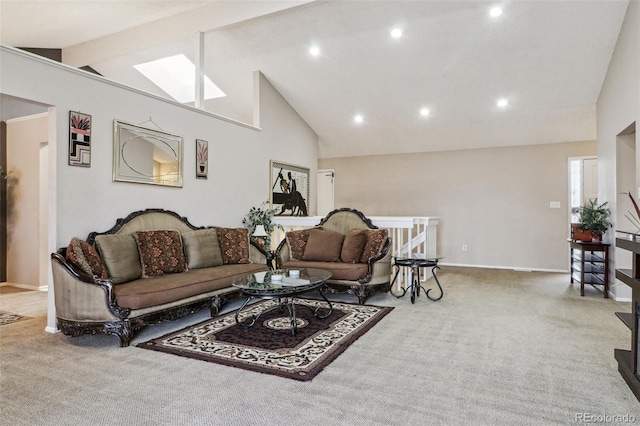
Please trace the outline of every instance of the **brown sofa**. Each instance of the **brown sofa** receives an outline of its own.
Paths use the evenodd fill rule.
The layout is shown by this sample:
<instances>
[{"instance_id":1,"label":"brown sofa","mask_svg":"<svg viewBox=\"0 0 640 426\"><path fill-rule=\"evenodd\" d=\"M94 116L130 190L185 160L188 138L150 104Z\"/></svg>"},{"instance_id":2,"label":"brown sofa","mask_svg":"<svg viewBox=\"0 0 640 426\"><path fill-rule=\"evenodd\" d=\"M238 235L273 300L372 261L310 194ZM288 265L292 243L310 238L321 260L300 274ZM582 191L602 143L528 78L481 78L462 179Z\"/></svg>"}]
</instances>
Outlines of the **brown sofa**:
<instances>
[{"instance_id":1,"label":"brown sofa","mask_svg":"<svg viewBox=\"0 0 640 426\"><path fill-rule=\"evenodd\" d=\"M389 290L391 267L391 240L384 229L379 229L360 211L348 208L331 211L315 228L287 232L285 239L278 246L275 253L278 268L289 269L318 268L330 271L333 276L326 282L333 293L344 292L357 296L359 304L364 304L367 298L373 294Z\"/></svg>"},{"instance_id":2,"label":"brown sofa","mask_svg":"<svg viewBox=\"0 0 640 426\"><path fill-rule=\"evenodd\" d=\"M136 331L151 323L179 318L204 308L209 308L214 317L223 304L239 296L239 290L231 286L232 280L245 274L268 270L271 257L249 239L247 230L243 228L196 227L175 212L159 209L148 209L132 213L123 219L118 219L114 227L104 232L91 232L85 242L74 237L68 247L62 248L51 255L58 328L66 335L75 336L100 333L118 335L121 346L127 346Z\"/></svg>"}]
</instances>

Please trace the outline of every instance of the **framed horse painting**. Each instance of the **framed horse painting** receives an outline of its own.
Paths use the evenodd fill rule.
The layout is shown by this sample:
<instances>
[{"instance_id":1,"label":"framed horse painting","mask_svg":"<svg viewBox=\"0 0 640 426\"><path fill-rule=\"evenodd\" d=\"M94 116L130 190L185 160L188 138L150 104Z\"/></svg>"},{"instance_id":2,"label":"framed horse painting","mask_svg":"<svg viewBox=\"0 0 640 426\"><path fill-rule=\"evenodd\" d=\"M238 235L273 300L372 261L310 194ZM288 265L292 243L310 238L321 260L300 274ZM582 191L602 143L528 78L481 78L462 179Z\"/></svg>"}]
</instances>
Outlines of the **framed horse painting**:
<instances>
[{"instance_id":1,"label":"framed horse painting","mask_svg":"<svg viewBox=\"0 0 640 426\"><path fill-rule=\"evenodd\" d=\"M270 163L270 205L272 209L276 209L276 216L308 216L309 196L309 179L310 173L309 168L293 165L271 160Z\"/></svg>"}]
</instances>

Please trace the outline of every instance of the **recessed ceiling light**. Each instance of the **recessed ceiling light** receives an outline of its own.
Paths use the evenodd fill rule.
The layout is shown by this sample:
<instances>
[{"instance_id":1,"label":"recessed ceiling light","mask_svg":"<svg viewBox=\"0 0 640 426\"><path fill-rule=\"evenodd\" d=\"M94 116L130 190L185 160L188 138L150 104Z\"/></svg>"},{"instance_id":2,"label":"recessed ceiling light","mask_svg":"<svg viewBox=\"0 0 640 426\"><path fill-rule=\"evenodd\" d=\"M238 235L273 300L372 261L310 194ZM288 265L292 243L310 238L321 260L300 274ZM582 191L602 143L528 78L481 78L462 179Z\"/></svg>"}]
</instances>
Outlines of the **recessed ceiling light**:
<instances>
[{"instance_id":1,"label":"recessed ceiling light","mask_svg":"<svg viewBox=\"0 0 640 426\"><path fill-rule=\"evenodd\" d=\"M402 33L402 29L398 28L394 28L390 33L391 37L396 38L396 39L402 37L403 31Z\"/></svg>"},{"instance_id":2,"label":"recessed ceiling light","mask_svg":"<svg viewBox=\"0 0 640 426\"><path fill-rule=\"evenodd\" d=\"M312 46L309 50L309 53L313 56L319 56L320 52L320 48L316 46Z\"/></svg>"},{"instance_id":3,"label":"recessed ceiling light","mask_svg":"<svg viewBox=\"0 0 640 426\"><path fill-rule=\"evenodd\" d=\"M502 8L498 7L493 7L490 11L490 16L494 17L498 17L502 15L503 12Z\"/></svg>"},{"instance_id":4,"label":"recessed ceiling light","mask_svg":"<svg viewBox=\"0 0 640 426\"><path fill-rule=\"evenodd\" d=\"M427 108L421 108L420 113L421 116L425 116L425 117L430 115L430 110Z\"/></svg>"},{"instance_id":5,"label":"recessed ceiling light","mask_svg":"<svg viewBox=\"0 0 640 426\"><path fill-rule=\"evenodd\" d=\"M183 103L195 102L195 65L183 54L173 56L164 58L153 61L140 64L134 66L137 70L177 101ZM226 96L206 75L204 78L204 99L212 99Z\"/></svg>"},{"instance_id":6,"label":"recessed ceiling light","mask_svg":"<svg viewBox=\"0 0 640 426\"><path fill-rule=\"evenodd\" d=\"M362 123L364 121L364 117L362 115L358 114L354 116L354 121L357 123Z\"/></svg>"},{"instance_id":7,"label":"recessed ceiling light","mask_svg":"<svg viewBox=\"0 0 640 426\"><path fill-rule=\"evenodd\" d=\"M497 106L501 108L506 108L504 107L508 106L508 100L504 98L502 98L497 101Z\"/></svg>"}]
</instances>

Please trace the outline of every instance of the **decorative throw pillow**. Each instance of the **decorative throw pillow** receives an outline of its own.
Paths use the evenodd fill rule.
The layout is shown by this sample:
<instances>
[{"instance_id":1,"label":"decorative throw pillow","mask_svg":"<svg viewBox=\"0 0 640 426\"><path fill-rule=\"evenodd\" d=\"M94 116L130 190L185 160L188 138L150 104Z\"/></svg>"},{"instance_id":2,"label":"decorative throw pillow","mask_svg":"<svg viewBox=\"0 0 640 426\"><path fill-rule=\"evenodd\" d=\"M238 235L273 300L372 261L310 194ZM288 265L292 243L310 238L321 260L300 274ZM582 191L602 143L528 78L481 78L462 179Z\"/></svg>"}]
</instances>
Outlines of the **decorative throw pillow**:
<instances>
[{"instance_id":1,"label":"decorative throw pillow","mask_svg":"<svg viewBox=\"0 0 640 426\"><path fill-rule=\"evenodd\" d=\"M250 263L249 258L249 236L247 228L227 228L213 227L217 232L218 239L222 255L223 264L245 264Z\"/></svg>"},{"instance_id":2,"label":"decorative throw pillow","mask_svg":"<svg viewBox=\"0 0 640 426\"><path fill-rule=\"evenodd\" d=\"M108 277L106 269L102 260L93 246L78 238L73 237L66 251L66 259L81 270L86 273L92 276L103 279L107 279Z\"/></svg>"},{"instance_id":3,"label":"decorative throw pillow","mask_svg":"<svg viewBox=\"0 0 640 426\"><path fill-rule=\"evenodd\" d=\"M379 252L387 238L387 229L370 229L366 230L367 238L362 254L360 258L360 263L367 263L370 258L374 256Z\"/></svg>"},{"instance_id":4,"label":"decorative throw pillow","mask_svg":"<svg viewBox=\"0 0 640 426\"><path fill-rule=\"evenodd\" d=\"M309 236L309 232L313 229L323 230L323 227L318 227L314 228L310 228L301 230L291 231L287 232L285 236L290 252L290 257L295 260L302 260L305 249Z\"/></svg>"},{"instance_id":5,"label":"decorative throw pillow","mask_svg":"<svg viewBox=\"0 0 640 426\"><path fill-rule=\"evenodd\" d=\"M360 259L367 240L367 234L365 230L352 229L346 236L342 248L340 258L342 262L349 263L358 263Z\"/></svg>"},{"instance_id":6,"label":"decorative throw pillow","mask_svg":"<svg viewBox=\"0 0 640 426\"><path fill-rule=\"evenodd\" d=\"M119 235L108 235L98 235L95 239L97 249L101 256L107 269L108 276L114 284L118 284L134 280L140 278L142 273L137 245L135 239L131 234Z\"/></svg>"},{"instance_id":7,"label":"decorative throw pillow","mask_svg":"<svg viewBox=\"0 0 640 426\"><path fill-rule=\"evenodd\" d=\"M187 270L185 256L183 250L181 237L179 232L175 230L155 230L153 231L138 231L133 234L137 244L142 268L142 277L145 278L173 273L183 272Z\"/></svg>"},{"instance_id":8,"label":"decorative throw pillow","mask_svg":"<svg viewBox=\"0 0 640 426\"><path fill-rule=\"evenodd\" d=\"M305 249L302 259L306 261L316 261L339 262L345 235L343 234L325 230L311 229L309 233L309 237Z\"/></svg>"},{"instance_id":9,"label":"decorative throw pillow","mask_svg":"<svg viewBox=\"0 0 640 426\"><path fill-rule=\"evenodd\" d=\"M216 230L211 228L184 232L182 238L185 251L188 269L194 269L220 266L224 264Z\"/></svg>"}]
</instances>

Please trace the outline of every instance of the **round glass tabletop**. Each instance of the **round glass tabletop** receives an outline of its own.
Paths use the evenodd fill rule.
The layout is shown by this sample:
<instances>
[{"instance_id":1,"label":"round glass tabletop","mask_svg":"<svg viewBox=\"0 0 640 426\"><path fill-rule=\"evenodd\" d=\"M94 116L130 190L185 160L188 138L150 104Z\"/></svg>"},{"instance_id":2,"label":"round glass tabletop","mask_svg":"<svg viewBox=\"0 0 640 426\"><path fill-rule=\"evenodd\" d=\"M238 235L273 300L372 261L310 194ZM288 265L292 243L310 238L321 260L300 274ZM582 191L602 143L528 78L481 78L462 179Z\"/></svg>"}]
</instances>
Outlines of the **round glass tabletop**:
<instances>
[{"instance_id":1,"label":"round glass tabletop","mask_svg":"<svg viewBox=\"0 0 640 426\"><path fill-rule=\"evenodd\" d=\"M285 295L291 293L297 293L313 289L319 286L332 276L331 272L322 269L305 268L297 270L277 270L252 273L236 279L232 282L232 286L242 289L245 293L252 294L262 294ZM300 271L297 277L294 271Z\"/></svg>"}]
</instances>

